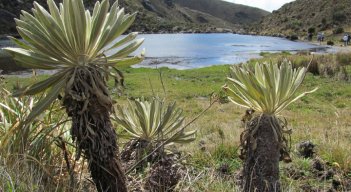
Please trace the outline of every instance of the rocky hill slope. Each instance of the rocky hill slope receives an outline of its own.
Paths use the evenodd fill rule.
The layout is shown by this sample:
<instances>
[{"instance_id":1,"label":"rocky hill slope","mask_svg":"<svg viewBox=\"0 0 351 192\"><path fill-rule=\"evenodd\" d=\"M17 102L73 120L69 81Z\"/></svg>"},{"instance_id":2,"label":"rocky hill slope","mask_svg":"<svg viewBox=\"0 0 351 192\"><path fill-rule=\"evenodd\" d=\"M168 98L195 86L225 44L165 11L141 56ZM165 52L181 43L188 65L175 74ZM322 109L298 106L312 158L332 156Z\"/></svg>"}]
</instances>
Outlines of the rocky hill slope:
<instances>
[{"instance_id":1,"label":"rocky hill slope","mask_svg":"<svg viewBox=\"0 0 351 192\"><path fill-rule=\"evenodd\" d=\"M235 24L249 24L257 21L258 18L262 18L270 13L264 10L239 4L235 4L220 0L175 0L176 3L184 7L187 7L191 9L200 11L206 13L208 13L214 16Z\"/></svg>"},{"instance_id":2,"label":"rocky hill slope","mask_svg":"<svg viewBox=\"0 0 351 192\"><path fill-rule=\"evenodd\" d=\"M259 34L270 35L306 35L309 31L312 32L326 31L332 33L341 33L348 30L351 26L351 0L296 0L296 1L286 4L278 10L267 16L257 25L251 28Z\"/></svg>"},{"instance_id":3,"label":"rocky hill slope","mask_svg":"<svg viewBox=\"0 0 351 192\"><path fill-rule=\"evenodd\" d=\"M131 12L138 11L137 22L132 26L131 30L149 33L150 32L215 32L236 31L241 31L247 23L248 24L259 21L262 17L268 14L268 12L255 8L226 2L221 0L119 0L120 4L125 7L127 12ZM23 9L28 11L32 6L33 0L0 0L0 34L15 34L16 32L15 25L12 18L19 16L21 10ZM91 8L96 0L84 0L84 3ZM45 6L46 0L38 0L36 1ZM55 2L60 2L63 0L55 0ZM111 4L115 0L110 0Z\"/></svg>"},{"instance_id":4,"label":"rocky hill slope","mask_svg":"<svg viewBox=\"0 0 351 192\"><path fill-rule=\"evenodd\" d=\"M230 22L223 20L212 15L208 13L195 10L182 6L176 3L176 0L124 0L123 2L128 12L138 11L137 20L132 27L132 30L140 31L149 33L150 32L174 32L187 31L191 32L200 31L206 31L208 27L209 29L214 27L234 29L241 27Z\"/></svg>"}]
</instances>

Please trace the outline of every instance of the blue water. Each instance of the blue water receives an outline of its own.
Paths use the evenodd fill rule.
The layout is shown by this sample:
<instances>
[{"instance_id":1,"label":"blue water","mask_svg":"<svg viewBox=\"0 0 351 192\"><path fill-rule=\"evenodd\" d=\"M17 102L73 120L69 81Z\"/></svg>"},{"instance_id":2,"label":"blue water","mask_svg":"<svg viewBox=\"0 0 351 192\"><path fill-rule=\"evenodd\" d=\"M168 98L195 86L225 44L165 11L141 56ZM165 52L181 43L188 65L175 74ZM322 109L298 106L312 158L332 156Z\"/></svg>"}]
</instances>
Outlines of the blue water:
<instances>
[{"instance_id":1,"label":"blue water","mask_svg":"<svg viewBox=\"0 0 351 192\"><path fill-rule=\"evenodd\" d=\"M140 35L137 37L146 39L141 46L135 53L140 53L144 47L146 50L146 59L140 64L133 66L136 67L165 67L181 69L199 68L213 65L230 64L235 64L247 61L252 58L258 58L260 52L269 52L290 51L294 52L304 50L317 50L324 47L322 47L302 42L295 42L281 38L232 34L149 34L145 35Z\"/></svg>"},{"instance_id":2,"label":"blue water","mask_svg":"<svg viewBox=\"0 0 351 192\"><path fill-rule=\"evenodd\" d=\"M137 37L146 39L139 49L134 52L134 54L139 54L145 47L146 53L146 59L140 64L132 66L135 67L149 67L153 68L160 67L166 67L180 69L186 69L206 67L213 65L236 64L248 61L250 59L260 57L259 52L272 52L289 51L293 52L307 50L326 52L326 48L302 42L294 42L286 39L280 38L261 36L240 35L236 34L142 34ZM13 46L8 40L0 40L0 46Z\"/></svg>"}]
</instances>

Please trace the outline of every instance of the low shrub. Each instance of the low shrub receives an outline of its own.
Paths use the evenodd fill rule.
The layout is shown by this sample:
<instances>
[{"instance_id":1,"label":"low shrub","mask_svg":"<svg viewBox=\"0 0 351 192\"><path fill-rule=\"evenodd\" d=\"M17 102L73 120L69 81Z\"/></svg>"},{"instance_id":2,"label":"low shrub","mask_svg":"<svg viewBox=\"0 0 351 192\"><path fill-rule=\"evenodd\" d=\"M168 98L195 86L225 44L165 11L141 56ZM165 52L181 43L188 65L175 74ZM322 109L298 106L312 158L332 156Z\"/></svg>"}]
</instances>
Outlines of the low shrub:
<instances>
[{"instance_id":1,"label":"low shrub","mask_svg":"<svg viewBox=\"0 0 351 192\"><path fill-rule=\"evenodd\" d=\"M336 55L336 61L339 66L342 66L351 65L351 55L349 54L343 53L339 53L337 54Z\"/></svg>"},{"instance_id":2,"label":"low shrub","mask_svg":"<svg viewBox=\"0 0 351 192\"><path fill-rule=\"evenodd\" d=\"M339 53L341 54L331 55L323 55L315 56L307 55L289 56L291 57L282 56L278 58L278 63L280 63L286 58L291 61L294 67L297 68L303 66L308 66L309 64L308 72L312 73L314 75L318 75L323 77L334 78L338 80L342 80L347 81L349 80L349 75L347 70L346 69L347 66L351 65L351 54L343 54Z\"/></svg>"},{"instance_id":3,"label":"low shrub","mask_svg":"<svg viewBox=\"0 0 351 192\"><path fill-rule=\"evenodd\" d=\"M295 41L299 39L297 35L289 35L284 38L288 39L292 41Z\"/></svg>"},{"instance_id":4,"label":"low shrub","mask_svg":"<svg viewBox=\"0 0 351 192\"><path fill-rule=\"evenodd\" d=\"M342 68L341 66L337 75L337 79L341 81L349 81L350 79L350 78L347 71L345 66L342 66Z\"/></svg>"},{"instance_id":5,"label":"low shrub","mask_svg":"<svg viewBox=\"0 0 351 192\"><path fill-rule=\"evenodd\" d=\"M341 27L339 27L333 30L333 34L340 34L344 32L344 29Z\"/></svg>"},{"instance_id":6,"label":"low shrub","mask_svg":"<svg viewBox=\"0 0 351 192\"><path fill-rule=\"evenodd\" d=\"M336 11L338 12L334 12L333 15L333 20L337 22L342 22L346 20L347 16L346 16L344 11Z\"/></svg>"},{"instance_id":7,"label":"low shrub","mask_svg":"<svg viewBox=\"0 0 351 192\"><path fill-rule=\"evenodd\" d=\"M315 33L315 31L316 31L314 27L310 27L309 29L308 27L308 33Z\"/></svg>"},{"instance_id":8,"label":"low shrub","mask_svg":"<svg viewBox=\"0 0 351 192\"><path fill-rule=\"evenodd\" d=\"M316 60L312 60L308 69L308 71L314 75L320 75L320 69L317 61Z\"/></svg>"},{"instance_id":9,"label":"low shrub","mask_svg":"<svg viewBox=\"0 0 351 192\"><path fill-rule=\"evenodd\" d=\"M327 45L334 46L334 42L330 40L328 40L327 43Z\"/></svg>"}]
</instances>

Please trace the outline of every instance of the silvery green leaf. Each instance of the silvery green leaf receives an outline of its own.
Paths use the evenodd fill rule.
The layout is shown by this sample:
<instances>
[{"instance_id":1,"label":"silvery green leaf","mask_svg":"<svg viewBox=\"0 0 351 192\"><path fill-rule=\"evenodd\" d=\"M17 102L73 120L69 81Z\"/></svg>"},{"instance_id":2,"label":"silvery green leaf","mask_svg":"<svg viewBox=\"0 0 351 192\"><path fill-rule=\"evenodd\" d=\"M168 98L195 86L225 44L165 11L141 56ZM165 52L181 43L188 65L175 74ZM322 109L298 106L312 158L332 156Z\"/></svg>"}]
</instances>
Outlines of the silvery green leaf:
<instances>
[{"instance_id":1,"label":"silvery green leaf","mask_svg":"<svg viewBox=\"0 0 351 192\"><path fill-rule=\"evenodd\" d=\"M50 106L54 100L56 100L60 92L64 85L65 81L60 81L62 82L59 82L53 86L47 95L36 104L33 108L31 112L28 116L26 120L27 123L32 121L40 114Z\"/></svg>"},{"instance_id":2,"label":"silvery green leaf","mask_svg":"<svg viewBox=\"0 0 351 192\"><path fill-rule=\"evenodd\" d=\"M293 69L291 63L285 60L278 68L278 64L272 63L257 63L254 68L254 72L253 73L248 65L240 66L233 66L231 69L231 77L228 77L228 81L231 82L231 87L225 86L223 88L227 93L231 101L236 104L247 108L251 108L261 113L275 115L279 113L290 104L309 93L316 91L314 90L305 92L301 94L296 94L297 89L301 84L307 72L306 68Z\"/></svg>"},{"instance_id":3,"label":"silvery green leaf","mask_svg":"<svg viewBox=\"0 0 351 192\"><path fill-rule=\"evenodd\" d=\"M195 138L196 130L188 132L185 132L183 126L184 117L182 115L182 110L176 107L176 104L174 103L166 105L162 99L156 98L152 98L150 102L142 98L133 101L129 101L129 106L124 108L119 105L116 108L116 114L114 119L120 126L126 130L125 134L134 139L138 140L142 139L149 142L167 141L167 144L172 143L184 143L193 141Z\"/></svg>"},{"instance_id":4,"label":"silvery green leaf","mask_svg":"<svg viewBox=\"0 0 351 192\"><path fill-rule=\"evenodd\" d=\"M33 95L41 92L44 91L53 85L61 81L63 81L64 73L58 73L54 75L45 80L39 82L21 89L17 90L16 90L11 94L16 97L17 97L25 95Z\"/></svg>"}]
</instances>

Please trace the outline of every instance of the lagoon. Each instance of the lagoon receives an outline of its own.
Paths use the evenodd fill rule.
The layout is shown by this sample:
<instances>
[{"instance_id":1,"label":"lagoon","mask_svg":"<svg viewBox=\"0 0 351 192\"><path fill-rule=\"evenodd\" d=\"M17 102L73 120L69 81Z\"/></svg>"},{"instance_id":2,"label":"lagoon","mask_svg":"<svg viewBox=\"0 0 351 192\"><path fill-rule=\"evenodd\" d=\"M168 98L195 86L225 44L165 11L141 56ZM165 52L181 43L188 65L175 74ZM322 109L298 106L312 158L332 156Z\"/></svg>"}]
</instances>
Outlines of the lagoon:
<instances>
[{"instance_id":1,"label":"lagoon","mask_svg":"<svg viewBox=\"0 0 351 192\"><path fill-rule=\"evenodd\" d=\"M243 35L235 34L215 34L142 34L137 37L146 39L141 46L134 54L139 54L145 47L146 53L146 59L140 64L134 65L135 68L143 67L154 68L165 67L177 69L185 69L200 68L215 65L232 64L236 64L248 61L250 59L260 57L260 52L276 52L287 51L291 52L304 51L325 52L329 47L318 46L304 42L298 42L292 41L282 38L262 36ZM0 47L9 46L14 46L9 41L3 40L0 43Z\"/></svg>"},{"instance_id":2,"label":"lagoon","mask_svg":"<svg viewBox=\"0 0 351 192\"><path fill-rule=\"evenodd\" d=\"M262 36L257 36L233 34L144 34L139 36L139 38L144 38L145 40L141 47L135 52L139 54L144 47L146 50L146 59L140 64L133 66L136 67L150 67L154 68L159 67L166 67L178 69L186 69L206 67L211 65L234 64L245 62L252 58L260 58L259 52L276 52L287 51L291 52L304 51L314 51L325 52L327 48L303 42L298 42L292 41L282 38Z\"/></svg>"}]
</instances>

